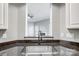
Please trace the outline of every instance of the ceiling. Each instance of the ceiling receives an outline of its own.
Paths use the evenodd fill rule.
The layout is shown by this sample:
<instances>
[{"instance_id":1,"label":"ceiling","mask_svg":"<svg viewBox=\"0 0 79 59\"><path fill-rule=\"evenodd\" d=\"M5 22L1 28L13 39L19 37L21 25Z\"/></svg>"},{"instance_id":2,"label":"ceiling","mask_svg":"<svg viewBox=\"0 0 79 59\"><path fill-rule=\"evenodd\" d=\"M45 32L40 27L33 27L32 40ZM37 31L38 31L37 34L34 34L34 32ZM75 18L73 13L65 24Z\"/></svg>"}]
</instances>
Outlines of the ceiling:
<instances>
[{"instance_id":1,"label":"ceiling","mask_svg":"<svg viewBox=\"0 0 79 59\"><path fill-rule=\"evenodd\" d=\"M50 15L50 4L48 3L29 3L27 4L28 6L28 14L32 15L33 17L32 18L28 17L28 21L31 22L35 22L43 20L47 20L48 19L49 21Z\"/></svg>"}]
</instances>

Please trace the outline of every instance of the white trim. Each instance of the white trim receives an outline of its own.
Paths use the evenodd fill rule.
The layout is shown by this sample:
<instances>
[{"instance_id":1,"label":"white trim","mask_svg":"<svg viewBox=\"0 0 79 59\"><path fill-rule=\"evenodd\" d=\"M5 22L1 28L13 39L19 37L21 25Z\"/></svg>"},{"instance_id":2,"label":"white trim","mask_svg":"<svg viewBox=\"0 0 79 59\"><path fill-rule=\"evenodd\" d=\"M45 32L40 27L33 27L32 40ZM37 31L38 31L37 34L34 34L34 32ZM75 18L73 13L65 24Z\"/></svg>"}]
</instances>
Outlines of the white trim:
<instances>
[{"instance_id":1,"label":"white trim","mask_svg":"<svg viewBox=\"0 0 79 59\"><path fill-rule=\"evenodd\" d=\"M26 15L25 26L25 36L28 36L28 4L26 4Z\"/></svg>"},{"instance_id":2,"label":"white trim","mask_svg":"<svg viewBox=\"0 0 79 59\"><path fill-rule=\"evenodd\" d=\"M52 9L53 7L51 2L50 7L50 19L49 30L49 34L51 37L53 32L52 31Z\"/></svg>"},{"instance_id":3,"label":"white trim","mask_svg":"<svg viewBox=\"0 0 79 59\"><path fill-rule=\"evenodd\" d=\"M2 28L3 23L3 3L1 3L1 8L2 6L1 11L2 11L1 16L1 21L0 22L2 23L0 24Z\"/></svg>"},{"instance_id":4,"label":"white trim","mask_svg":"<svg viewBox=\"0 0 79 59\"><path fill-rule=\"evenodd\" d=\"M3 23L4 21L4 4L2 2L2 24L5 24Z\"/></svg>"},{"instance_id":5,"label":"white trim","mask_svg":"<svg viewBox=\"0 0 79 59\"><path fill-rule=\"evenodd\" d=\"M5 25L7 30L8 28L8 7L8 3L4 4L7 5L6 7L5 5L6 10L5 11L6 15L5 13Z\"/></svg>"}]
</instances>

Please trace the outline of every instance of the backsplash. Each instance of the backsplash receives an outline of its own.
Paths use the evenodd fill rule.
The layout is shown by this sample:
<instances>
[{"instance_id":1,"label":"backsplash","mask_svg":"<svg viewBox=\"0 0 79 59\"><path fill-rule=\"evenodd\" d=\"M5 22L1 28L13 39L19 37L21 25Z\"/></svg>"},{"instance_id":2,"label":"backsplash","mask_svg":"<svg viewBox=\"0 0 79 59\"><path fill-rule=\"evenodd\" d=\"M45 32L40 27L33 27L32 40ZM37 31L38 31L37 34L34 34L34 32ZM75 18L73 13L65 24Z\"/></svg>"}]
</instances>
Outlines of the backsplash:
<instances>
[{"instance_id":1,"label":"backsplash","mask_svg":"<svg viewBox=\"0 0 79 59\"><path fill-rule=\"evenodd\" d=\"M69 30L70 33L72 37L72 39L76 40L74 41L79 41L79 30Z\"/></svg>"}]
</instances>

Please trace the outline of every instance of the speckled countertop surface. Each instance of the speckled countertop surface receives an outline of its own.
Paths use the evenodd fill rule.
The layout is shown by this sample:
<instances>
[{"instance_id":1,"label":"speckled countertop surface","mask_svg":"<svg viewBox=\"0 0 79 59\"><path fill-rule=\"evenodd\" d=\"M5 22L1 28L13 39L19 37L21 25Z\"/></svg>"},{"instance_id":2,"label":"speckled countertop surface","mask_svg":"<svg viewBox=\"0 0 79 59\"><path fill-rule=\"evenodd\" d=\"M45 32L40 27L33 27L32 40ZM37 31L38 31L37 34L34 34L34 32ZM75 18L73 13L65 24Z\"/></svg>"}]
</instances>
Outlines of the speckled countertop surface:
<instances>
[{"instance_id":1,"label":"speckled countertop surface","mask_svg":"<svg viewBox=\"0 0 79 59\"><path fill-rule=\"evenodd\" d=\"M53 40L42 40L42 41L40 41L40 43L43 43L42 45L44 44L44 45L51 45L51 44L56 43L55 45L60 45L60 46L63 46L68 48L71 48L71 49L76 49L76 50L79 50L79 43L78 42L66 41L66 40L53 39ZM23 46L28 44L28 45L35 45L35 44L38 45L38 43L39 41L38 40L26 40L26 39L20 39L20 40L7 40L7 41L2 41L2 42L0 42L0 49L3 50L4 48L1 47L6 47L7 48L8 45L12 45L12 48L13 46L18 46L19 45L19 46ZM48 44L48 43L50 43ZM45 44L44 43L45 43ZM10 47L11 47L11 46Z\"/></svg>"}]
</instances>

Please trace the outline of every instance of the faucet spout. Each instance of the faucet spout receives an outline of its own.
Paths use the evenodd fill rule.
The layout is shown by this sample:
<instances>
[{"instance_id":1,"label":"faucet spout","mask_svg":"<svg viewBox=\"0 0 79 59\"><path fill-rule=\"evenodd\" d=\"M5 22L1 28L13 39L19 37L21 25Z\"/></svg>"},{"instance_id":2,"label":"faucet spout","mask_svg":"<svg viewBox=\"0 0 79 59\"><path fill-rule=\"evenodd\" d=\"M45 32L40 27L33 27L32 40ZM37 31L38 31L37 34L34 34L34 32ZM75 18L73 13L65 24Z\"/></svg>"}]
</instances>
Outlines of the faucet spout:
<instances>
[{"instance_id":1,"label":"faucet spout","mask_svg":"<svg viewBox=\"0 0 79 59\"><path fill-rule=\"evenodd\" d=\"M38 33L38 40L39 46L41 42L43 37L41 36L45 36L45 33L42 33L40 30Z\"/></svg>"},{"instance_id":2,"label":"faucet spout","mask_svg":"<svg viewBox=\"0 0 79 59\"><path fill-rule=\"evenodd\" d=\"M39 31L38 34L38 44L40 45L41 42L39 42L43 40L42 39L41 31Z\"/></svg>"}]
</instances>

